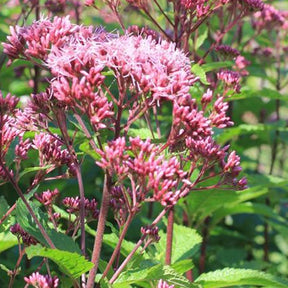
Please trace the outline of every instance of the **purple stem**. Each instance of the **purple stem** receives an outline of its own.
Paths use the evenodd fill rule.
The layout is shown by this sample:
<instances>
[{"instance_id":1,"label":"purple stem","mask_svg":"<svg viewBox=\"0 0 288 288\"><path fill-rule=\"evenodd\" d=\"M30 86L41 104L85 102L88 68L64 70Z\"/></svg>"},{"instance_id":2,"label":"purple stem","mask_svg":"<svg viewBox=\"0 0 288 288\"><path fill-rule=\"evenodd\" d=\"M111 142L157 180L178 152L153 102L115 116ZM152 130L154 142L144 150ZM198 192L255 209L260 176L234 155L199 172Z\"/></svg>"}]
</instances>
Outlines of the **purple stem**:
<instances>
[{"instance_id":1,"label":"purple stem","mask_svg":"<svg viewBox=\"0 0 288 288\"><path fill-rule=\"evenodd\" d=\"M166 246L166 254L165 263L166 265L170 265L171 263L172 253L173 237L173 233L174 215L174 207L173 207L169 210L168 215L167 231Z\"/></svg>"},{"instance_id":2,"label":"purple stem","mask_svg":"<svg viewBox=\"0 0 288 288\"><path fill-rule=\"evenodd\" d=\"M94 286L95 278L99 263L100 255L102 244L105 227L106 219L109 208L110 200L110 195L111 179L109 174L107 173L105 176L104 183L102 200L99 217L96 235L93 249L91 262L95 265L94 266L90 271L89 274L86 288L93 288Z\"/></svg>"}]
</instances>

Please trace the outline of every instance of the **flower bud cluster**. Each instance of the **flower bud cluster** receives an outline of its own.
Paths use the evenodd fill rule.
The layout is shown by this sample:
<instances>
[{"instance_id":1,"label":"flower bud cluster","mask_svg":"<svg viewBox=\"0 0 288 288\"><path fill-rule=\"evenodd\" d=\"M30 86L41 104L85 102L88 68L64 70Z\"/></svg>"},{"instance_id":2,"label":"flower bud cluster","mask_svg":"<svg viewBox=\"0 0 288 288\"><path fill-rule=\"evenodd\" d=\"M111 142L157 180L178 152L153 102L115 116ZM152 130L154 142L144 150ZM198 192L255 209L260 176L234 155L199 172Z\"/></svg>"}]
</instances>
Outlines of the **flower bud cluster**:
<instances>
[{"instance_id":1,"label":"flower bud cluster","mask_svg":"<svg viewBox=\"0 0 288 288\"><path fill-rule=\"evenodd\" d=\"M80 198L78 197L65 197L62 202L64 206L65 206L68 213L79 215L80 211ZM98 219L99 211L97 208L97 203L95 199L89 200L90 199L85 199L84 201L85 213L86 213L85 217L94 219Z\"/></svg>"},{"instance_id":2,"label":"flower bud cluster","mask_svg":"<svg viewBox=\"0 0 288 288\"><path fill-rule=\"evenodd\" d=\"M56 276L52 277L48 275L42 275L38 272L34 272L28 277L24 277L24 279L27 284L32 286L36 288L57 288L59 285L59 278Z\"/></svg>"},{"instance_id":3,"label":"flower bud cluster","mask_svg":"<svg viewBox=\"0 0 288 288\"><path fill-rule=\"evenodd\" d=\"M17 222L15 225L11 226L10 230L12 234L14 234L18 237L22 239L23 243L24 244L28 246L32 245L36 245L38 242L37 240L25 231L23 229Z\"/></svg>"}]
</instances>

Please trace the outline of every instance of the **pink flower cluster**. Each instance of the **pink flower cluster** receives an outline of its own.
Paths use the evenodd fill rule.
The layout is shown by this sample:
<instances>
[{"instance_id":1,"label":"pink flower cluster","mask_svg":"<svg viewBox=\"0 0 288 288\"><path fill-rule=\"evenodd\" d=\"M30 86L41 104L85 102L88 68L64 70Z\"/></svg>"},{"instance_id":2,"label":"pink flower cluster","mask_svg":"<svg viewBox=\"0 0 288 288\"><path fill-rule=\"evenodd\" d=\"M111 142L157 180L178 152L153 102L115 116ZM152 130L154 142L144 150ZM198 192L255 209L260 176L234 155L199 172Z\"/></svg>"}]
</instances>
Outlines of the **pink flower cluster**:
<instances>
[{"instance_id":1,"label":"pink flower cluster","mask_svg":"<svg viewBox=\"0 0 288 288\"><path fill-rule=\"evenodd\" d=\"M283 11L277 10L275 7L271 6L273 5L265 4L262 11L257 12L254 14L255 18L253 22L254 27L259 31L263 29L271 30L274 29L282 29L287 30L288 28L288 15L287 11Z\"/></svg>"},{"instance_id":2,"label":"pink flower cluster","mask_svg":"<svg viewBox=\"0 0 288 288\"><path fill-rule=\"evenodd\" d=\"M34 196L39 202L45 206L51 206L55 201L55 200L59 194L60 193L58 189L57 188L52 191L48 190L41 193L42 194L35 193Z\"/></svg>"},{"instance_id":3,"label":"pink flower cluster","mask_svg":"<svg viewBox=\"0 0 288 288\"><path fill-rule=\"evenodd\" d=\"M36 288L57 288L59 284L59 278L56 276L52 277L48 275L42 275L38 272L34 272L28 277L24 277L25 282L30 285Z\"/></svg>"},{"instance_id":4,"label":"pink flower cluster","mask_svg":"<svg viewBox=\"0 0 288 288\"><path fill-rule=\"evenodd\" d=\"M78 197L65 197L62 202L65 207L66 205L66 209L68 213L77 214L79 214L80 210L80 198ZM97 203L95 199L89 200L90 199L85 199L84 204L85 209L86 217L92 217L93 219L97 219L99 214L99 210L97 208Z\"/></svg>"},{"instance_id":5,"label":"pink flower cluster","mask_svg":"<svg viewBox=\"0 0 288 288\"><path fill-rule=\"evenodd\" d=\"M185 177L186 173L181 170L180 163L175 156L166 160L163 155L156 155L159 149L153 144L151 144L150 139L143 141L138 137L129 139L131 145L127 146L126 143L125 138L121 137L109 143L103 152L100 148L98 152L101 156L101 160L97 162L99 166L109 171L110 175L118 175L118 182L121 183L128 177L132 183L132 200L134 197L134 204L142 202L150 190L153 194L153 200L161 202L163 206L175 205L179 197L180 192L177 188L179 184L179 181Z\"/></svg>"},{"instance_id":6,"label":"pink flower cluster","mask_svg":"<svg viewBox=\"0 0 288 288\"><path fill-rule=\"evenodd\" d=\"M24 232L23 228L17 223L12 226L11 226L10 230L12 234L14 234L18 237L22 239L23 243L28 246L32 245L36 245L38 242L37 240L25 231Z\"/></svg>"},{"instance_id":7,"label":"pink flower cluster","mask_svg":"<svg viewBox=\"0 0 288 288\"><path fill-rule=\"evenodd\" d=\"M170 285L165 281L161 279L162 280L159 280L157 287L158 288L174 288L174 285Z\"/></svg>"}]
</instances>

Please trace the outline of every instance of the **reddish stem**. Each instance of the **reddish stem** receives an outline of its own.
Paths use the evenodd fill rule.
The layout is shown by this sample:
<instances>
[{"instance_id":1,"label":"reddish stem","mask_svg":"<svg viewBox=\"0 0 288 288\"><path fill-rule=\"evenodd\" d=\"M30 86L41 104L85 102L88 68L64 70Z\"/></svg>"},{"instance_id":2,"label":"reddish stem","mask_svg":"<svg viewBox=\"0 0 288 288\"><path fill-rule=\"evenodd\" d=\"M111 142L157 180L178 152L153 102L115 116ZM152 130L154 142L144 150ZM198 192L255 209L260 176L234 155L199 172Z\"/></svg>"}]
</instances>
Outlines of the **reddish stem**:
<instances>
[{"instance_id":1,"label":"reddish stem","mask_svg":"<svg viewBox=\"0 0 288 288\"><path fill-rule=\"evenodd\" d=\"M100 255L102 244L105 227L106 219L109 208L110 201L110 197L111 179L110 175L107 173L105 176L104 183L102 200L99 217L96 235L95 238L91 261L94 265L94 267L90 270L89 274L86 288L93 288L94 286L95 278L99 263Z\"/></svg>"},{"instance_id":2,"label":"reddish stem","mask_svg":"<svg viewBox=\"0 0 288 288\"><path fill-rule=\"evenodd\" d=\"M165 263L166 265L170 265L171 264L172 254L173 236L173 232L174 216L174 207L173 207L169 210L168 215L167 231L166 246L166 254Z\"/></svg>"}]
</instances>

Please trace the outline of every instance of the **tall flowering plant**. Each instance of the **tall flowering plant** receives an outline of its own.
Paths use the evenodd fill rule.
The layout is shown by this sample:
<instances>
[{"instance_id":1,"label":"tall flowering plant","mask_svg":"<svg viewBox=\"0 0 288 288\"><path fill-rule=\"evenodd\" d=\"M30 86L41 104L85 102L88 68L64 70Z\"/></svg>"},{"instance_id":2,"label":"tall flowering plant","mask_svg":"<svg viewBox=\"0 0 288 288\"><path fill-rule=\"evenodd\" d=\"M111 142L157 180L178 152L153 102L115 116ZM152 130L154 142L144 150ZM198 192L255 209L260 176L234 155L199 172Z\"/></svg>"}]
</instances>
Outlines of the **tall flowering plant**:
<instances>
[{"instance_id":1,"label":"tall flowering plant","mask_svg":"<svg viewBox=\"0 0 288 288\"><path fill-rule=\"evenodd\" d=\"M9 58L8 65L20 59L30 63L33 71L33 92L25 105L19 105L18 98L2 91L0 99L0 179L3 184L10 183L20 198L1 219L2 224L15 209L18 222L10 228L22 243L17 264L17 269L25 253L30 257L37 255L45 257L39 268L50 259L58 264L61 271L72 279L71 285L75 287L94 287L95 282L104 285L116 285L121 276L142 254L145 260L148 256L145 250L148 246L160 240L158 224L167 216L165 264L172 264L174 214L179 202L183 202L193 192L215 189L242 190L247 187L246 179L240 177L240 157L226 145L222 146L215 141L214 132L232 126L227 99L241 90L240 79L245 76L248 63L238 50L221 43L225 34L250 13L263 10L263 1L171 1L175 16L170 17L156 0L154 4L167 20L167 30L160 26L152 15L152 4L144 1L127 1L131 6L147 15L159 31L133 26L126 28L120 12L120 1L105 1L124 32L108 32L104 29L72 23L69 17L39 17L39 2L35 1L31 9L38 9L37 19L31 25L11 26L7 41L3 44L4 52ZM215 42L204 54L198 56L195 44L191 45L189 38L209 17L232 10L233 15L226 30L222 30ZM209 75L210 88L203 88L207 80L201 66L213 49L222 57L235 60L234 70L221 69L216 75ZM126 244L128 229L148 205L150 212L146 225L141 228L139 241L126 253L124 260L121 256L121 247ZM98 189L94 198L88 199L85 190L85 174L82 167L86 156L92 157L91 165L96 168L101 178L102 192ZM36 287L59 287L59 278L48 267L46 276L36 272L24 279L27 284ZM114 215L118 236L112 252L103 261L103 245L110 212ZM77 179L77 197L61 197L61 187L39 191L44 183L56 183L60 180ZM193 284L179 272L175 284L172 278L155 277L151 283L160 287L173 287L182 281L188 287ZM68 9L64 1L57 5L52 1L46 1L45 6L51 14ZM66 260L71 262L76 252L79 262L79 268L61 261L53 251L57 251ZM79 23L81 7L72 1L66 1L71 3ZM32 173L28 187L23 186L21 179L27 172ZM12 274L9 288L13 285L17 272L16 268ZM93 1L85 1L86 6L98 8ZM96 221L96 231L91 231L91 221ZM28 168L32 154L37 161ZM28 222L21 220L21 212L29 218ZM47 216L41 219L44 212Z\"/></svg>"}]
</instances>

